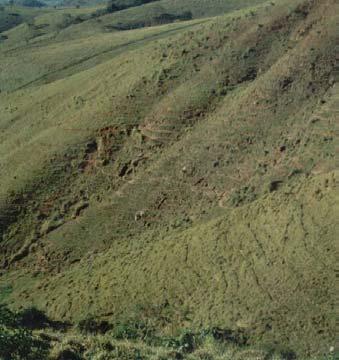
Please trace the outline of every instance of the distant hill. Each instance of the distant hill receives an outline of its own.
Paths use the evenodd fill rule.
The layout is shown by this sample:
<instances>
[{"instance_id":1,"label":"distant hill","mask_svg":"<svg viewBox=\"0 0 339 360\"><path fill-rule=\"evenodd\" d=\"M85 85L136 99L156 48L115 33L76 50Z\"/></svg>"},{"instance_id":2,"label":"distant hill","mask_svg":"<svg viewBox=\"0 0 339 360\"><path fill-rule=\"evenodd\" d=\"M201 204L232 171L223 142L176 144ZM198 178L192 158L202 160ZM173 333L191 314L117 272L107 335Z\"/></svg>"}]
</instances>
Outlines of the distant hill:
<instances>
[{"instance_id":1,"label":"distant hill","mask_svg":"<svg viewBox=\"0 0 339 360\"><path fill-rule=\"evenodd\" d=\"M64 7L74 8L75 7L94 7L99 5L103 5L106 6L107 2L106 0L55 0L55 1L53 5L63 8ZM54 0L45 0L48 1L54 1Z\"/></svg>"},{"instance_id":2,"label":"distant hill","mask_svg":"<svg viewBox=\"0 0 339 360\"><path fill-rule=\"evenodd\" d=\"M21 0L23 1L16 2L16 4L22 6L26 7L39 8L47 6L48 5L44 2L37 0Z\"/></svg>"},{"instance_id":3,"label":"distant hill","mask_svg":"<svg viewBox=\"0 0 339 360\"><path fill-rule=\"evenodd\" d=\"M72 8L81 7L95 7L99 5L106 5L108 1L104 0L0 0L0 5L9 5L40 8L45 6L52 7L57 7L61 8L66 7Z\"/></svg>"},{"instance_id":4,"label":"distant hill","mask_svg":"<svg viewBox=\"0 0 339 360\"><path fill-rule=\"evenodd\" d=\"M38 8L32 8L28 7L28 8L20 6L16 6L0 5L0 33L10 29L22 23L31 21L38 15L43 13L43 10Z\"/></svg>"}]
</instances>

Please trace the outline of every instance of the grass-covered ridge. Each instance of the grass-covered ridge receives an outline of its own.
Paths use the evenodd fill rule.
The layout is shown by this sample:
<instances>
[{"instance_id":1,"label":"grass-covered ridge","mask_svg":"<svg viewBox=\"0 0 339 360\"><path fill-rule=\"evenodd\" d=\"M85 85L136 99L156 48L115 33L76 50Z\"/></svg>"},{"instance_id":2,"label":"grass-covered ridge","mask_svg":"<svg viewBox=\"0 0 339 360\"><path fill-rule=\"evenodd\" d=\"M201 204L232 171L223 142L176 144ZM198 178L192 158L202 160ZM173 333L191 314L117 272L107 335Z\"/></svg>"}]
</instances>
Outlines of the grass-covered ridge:
<instances>
[{"instance_id":1,"label":"grass-covered ridge","mask_svg":"<svg viewBox=\"0 0 339 360\"><path fill-rule=\"evenodd\" d=\"M35 18L34 26L48 22L50 27L41 37L34 34L25 42L17 41L25 30L22 25L4 33L9 38L0 44L0 88L0 219L2 275L0 279L0 300L10 304L14 309L35 305L55 321L69 321L74 325L91 314L96 320L115 324L137 308L166 310L166 323L156 324L162 332L188 329L199 335L204 329L217 328L246 333L246 346L289 349L301 358L327 356L334 341L334 262L335 216L338 202L335 193L337 171L334 159L335 109L338 101L333 75L335 52L334 46L336 17L333 11L334 1L283 0L256 4L215 17L205 8L204 15L192 12L193 20L124 31L113 29L115 18L135 10L139 15L154 3L61 26L63 17L50 12ZM161 1L167 13L181 12L194 3ZM146 352L152 358L155 344L128 344L134 351ZM103 345L107 337L90 339Z\"/></svg>"}]
</instances>

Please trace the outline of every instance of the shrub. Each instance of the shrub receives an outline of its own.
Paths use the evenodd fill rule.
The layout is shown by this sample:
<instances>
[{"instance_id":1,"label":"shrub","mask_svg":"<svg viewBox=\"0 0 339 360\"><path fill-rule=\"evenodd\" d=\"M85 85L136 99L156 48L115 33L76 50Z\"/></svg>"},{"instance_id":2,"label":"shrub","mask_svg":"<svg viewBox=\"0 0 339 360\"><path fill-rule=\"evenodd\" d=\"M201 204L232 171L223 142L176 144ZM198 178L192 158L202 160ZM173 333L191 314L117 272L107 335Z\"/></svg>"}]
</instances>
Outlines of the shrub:
<instances>
[{"instance_id":1,"label":"shrub","mask_svg":"<svg viewBox=\"0 0 339 360\"><path fill-rule=\"evenodd\" d=\"M65 349L61 351L59 351L61 352L57 355L56 360L81 360L81 356L77 354L74 350L69 349Z\"/></svg>"},{"instance_id":2,"label":"shrub","mask_svg":"<svg viewBox=\"0 0 339 360\"><path fill-rule=\"evenodd\" d=\"M116 339L126 339L133 340L143 338L145 337L146 328L144 324L130 321L129 322L123 323L119 323L114 326L112 336Z\"/></svg>"},{"instance_id":3,"label":"shrub","mask_svg":"<svg viewBox=\"0 0 339 360\"><path fill-rule=\"evenodd\" d=\"M231 204L231 205L236 207L253 201L257 198L257 194L255 192L255 188L252 186L245 186L236 191L232 193L229 200Z\"/></svg>"},{"instance_id":4,"label":"shrub","mask_svg":"<svg viewBox=\"0 0 339 360\"><path fill-rule=\"evenodd\" d=\"M0 325L0 358L6 360L14 360L18 359L23 360L40 360L46 359L49 351L49 344L46 342L34 337L30 331L26 329L11 329Z\"/></svg>"},{"instance_id":5,"label":"shrub","mask_svg":"<svg viewBox=\"0 0 339 360\"><path fill-rule=\"evenodd\" d=\"M189 329L185 329L177 336L153 336L145 340L148 345L160 347L171 348L176 350L180 353L190 353L196 350L198 346L202 343L202 337L200 333L195 333Z\"/></svg>"},{"instance_id":6,"label":"shrub","mask_svg":"<svg viewBox=\"0 0 339 360\"><path fill-rule=\"evenodd\" d=\"M49 349L49 343L33 336L33 335L28 329L24 329L20 327L21 318L20 315L13 312L4 305L0 305L0 358L6 360L13 360L17 359L28 360L33 360L46 359Z\"/></svg>"},{"instance_id":7,"label":"shrub","mask_svg":"<svg viewBox=\"0 0 339 360\"><path fill-rule=\"evenodd\" d=\"M78 323L78 327L80 331L80 332L84 333L95 334L102 333L100 334L106 333L109 329L110 331L111 325L106 321L97 321L93 316L89 316Z\"/></svg>"},{"instance_id":8,"label":"shrub","mask_svg":"<svg viewBox=\"0 0 339 360\"><path fill-rule=\"evenodd\" d=\"M204 331L205 335L209 334L213 336L213 338L220 341L234 344L238 346L243 346L247 344L248 340L248 334L242 330L237 330L223 329L215 327Z\"/></svg>"},{"instance_id":9,"label":"shrub","mask_svg":"<svg viewBox=\"0 0 339 360\"><path fill-rule=\"evenodd\" d=\"M180 335L178 339L178 342L179 348L181 351L189 353L194 351L196 347L198 340L199 336L195 334L190 330L184 330Z\"/></svg>"},{"instance_id":10,"label":"shrub","mask_svg":"<svg viewBox=\"0 0 339 360\"><path fill-rule=\"evenodd\" d=\"M8 307L2 304L0 304L0 326L5 327L14 327L18 325L17 316L16 314L9 309L8 308Z\"/></svg>"},{"instance_id":11,"label":"shrub","mask_svg":"<svg viewBox=\"0 0 339 360\"><path fill-rule=\"evenodd\" d=\"M47 316L41 311L34 307L30 307L18 313L17 318L19 325L28 329L41 329L47 327L49 324L49 320Z\"/></svg>"},{"instance_id":12,"label":"shrub","mask_svg":"<svg viewBox=\"0 0 339 360\"><path fill-rule=\"evenodd\" d=\"M34 336L29 329L20 327L23 319L27 320L27 314L31 314L31 308L18 314L13 312L4 305L0 305L0 358L6 360L14 360L18 359L23 360L38 360L46 359L49 351L49 343Z\"/></svg>"}]
</instances>

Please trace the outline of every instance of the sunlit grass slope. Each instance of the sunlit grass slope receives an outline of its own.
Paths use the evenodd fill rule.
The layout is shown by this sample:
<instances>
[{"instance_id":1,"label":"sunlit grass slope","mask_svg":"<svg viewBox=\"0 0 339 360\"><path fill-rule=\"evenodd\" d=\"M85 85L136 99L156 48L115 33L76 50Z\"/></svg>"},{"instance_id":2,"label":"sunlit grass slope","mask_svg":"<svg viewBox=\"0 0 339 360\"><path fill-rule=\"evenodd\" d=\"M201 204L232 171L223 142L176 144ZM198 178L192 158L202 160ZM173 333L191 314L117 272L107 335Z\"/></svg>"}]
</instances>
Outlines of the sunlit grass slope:
<instances>
[{"instance_id":1,"label":"sunlit grass slope","mask_svg":"<svg viewBox=\"0 0 339 360\"><path fill-rule=\"evenodd\" d=\"M0 115L0 198L3 275L1 279L2 298L16 307L34 304L56 319L78 320L90 313L98 317L114 319L124 316L137 306L170 306L176 310L170 320L174 327L222 326L234 329L247 329L251 344L283 344L303 354L325 354L334 339L334 265L335 215L337 207L334 153L335 109L339 100L333 78L335 29L334 1L283 0L275 4L270 2L221 16L128 31L77 35L29 44L15 50L3 49L0 54L0 65L12 71L1 73Z\"/></svg>"}]
</instances>

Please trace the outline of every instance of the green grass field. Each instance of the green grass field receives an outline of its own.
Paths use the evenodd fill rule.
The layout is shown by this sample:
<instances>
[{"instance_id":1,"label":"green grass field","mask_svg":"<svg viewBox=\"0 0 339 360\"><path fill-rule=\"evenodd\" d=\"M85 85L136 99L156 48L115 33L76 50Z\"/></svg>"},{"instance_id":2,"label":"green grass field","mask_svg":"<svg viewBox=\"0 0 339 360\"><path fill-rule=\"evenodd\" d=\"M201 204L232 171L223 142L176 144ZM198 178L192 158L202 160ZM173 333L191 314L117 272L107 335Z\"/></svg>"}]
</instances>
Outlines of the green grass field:
<instances>
[{"instance_id":1,"label":"green grass field","mask_svg":"<svg viewBox=\"0 0 339 360\"><path fill-rule=\"evenodd\" d=\"M86 359L175 359L265 359L332 359L335 340L334 245L338 204L335 157L336 111L338 99L333 72L335 61L336 14L334 0L235 1L231 0L162 0L101 16L92 16L98 8L60 9L44 8L12 27L0 33L0 150L0 251L1 255L0 301L15 309L35 306L56 321L69 321L73 327L65 333L56 333L51 357L56 359L63 347L70 347L73 338L84 347L81 356ZM130 318L137 310L143 321L151 321L161 337L176 336L185 328L199 335L202 330L216 327L246 334L246 347L233 341L220 343L209 337L203 338L191 352L138 339L116 339L109 334L85 336L75 329L76 323L91 315L98 321L119 322ZM147 21L161 14L181 14L186 11L192 12L192 19L159 25ZM117 30L117 24L138 24L143 26L129 30Z\"/></svg>"}]
</instances>

